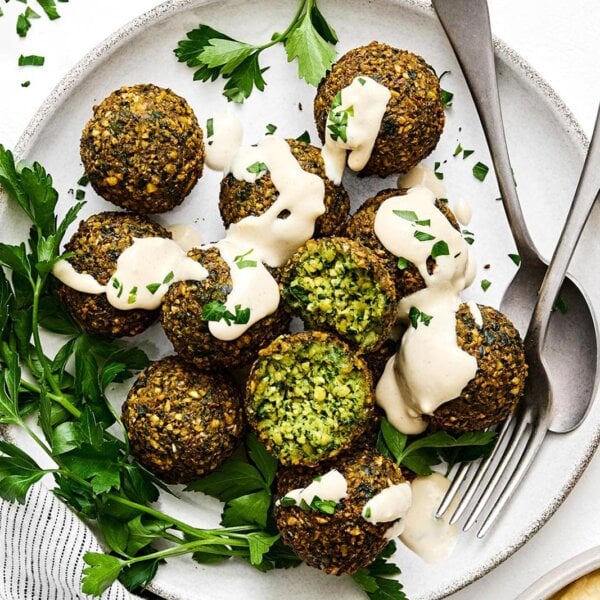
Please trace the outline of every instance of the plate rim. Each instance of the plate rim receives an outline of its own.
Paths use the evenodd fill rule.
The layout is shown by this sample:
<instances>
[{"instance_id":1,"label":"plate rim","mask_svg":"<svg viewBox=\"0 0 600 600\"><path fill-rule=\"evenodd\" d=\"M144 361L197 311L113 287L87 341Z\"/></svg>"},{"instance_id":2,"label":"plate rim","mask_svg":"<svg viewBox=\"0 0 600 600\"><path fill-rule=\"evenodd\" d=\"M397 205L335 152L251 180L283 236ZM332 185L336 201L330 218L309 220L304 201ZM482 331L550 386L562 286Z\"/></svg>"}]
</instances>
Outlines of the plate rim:
<instances>
[{"instance_id":1,"label":"plate rim","mask_svg":"<svg viewBox=\"0 0 600 600\"><path fill-rule=\"evenodd\" d=\"M104 39L81 58L59 81L35 112L14 146L14 155L20 160L29 150L43 126L73 90L89 72L126 42L145 29L185 10L227 1L223 0L166 0L129 21ZM600 422L588 441L585 454L560 493L551 498L551 502L545 511L523 531L514 543L476 569L465 573L463 578L427 596L425 600L438 600L459 591L489 573L515 553L540 530L566 499L587 467L600 443ZM565 131L571 137L582 158L589 145L589 141L579 122L560 96L554 89L523 57L500 38L493 36L494 53L508 63L531 83L562 121ZM435 19L435 12L429 0L386 0L392 4L417 11ZM151 583L146 589L162 596L167 600L178 600L171 592ZM10 438L10 434L6 428L0 428L0 436Z\"/></svg>"}]
</instances>

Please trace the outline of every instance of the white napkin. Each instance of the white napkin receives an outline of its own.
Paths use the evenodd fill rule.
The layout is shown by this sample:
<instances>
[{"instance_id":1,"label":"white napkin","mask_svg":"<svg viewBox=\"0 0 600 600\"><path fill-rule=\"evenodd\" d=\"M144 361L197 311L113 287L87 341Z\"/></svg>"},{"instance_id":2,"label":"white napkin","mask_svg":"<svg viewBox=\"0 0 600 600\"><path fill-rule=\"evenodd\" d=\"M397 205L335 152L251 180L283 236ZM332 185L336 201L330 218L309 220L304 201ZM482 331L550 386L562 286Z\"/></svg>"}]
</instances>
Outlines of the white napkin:
<instances>
[{"instance_id":1,"label":"white napkin","mask_svg":"<svg viewBox=\"0 0 600 600\"><path fill-rule=\"evenodd\" d=\"M91 600L92 597L81 592L82 569L86 567L82 556L88 551L103 552L91 531L78 517L41 484L36 484L29 491L25 505L0 501L0 563L2 570L0 581L0 600ZM101 596L102 600L134 600L138 597L131 594L117 581Z\"/></svg>"}]
</instances>

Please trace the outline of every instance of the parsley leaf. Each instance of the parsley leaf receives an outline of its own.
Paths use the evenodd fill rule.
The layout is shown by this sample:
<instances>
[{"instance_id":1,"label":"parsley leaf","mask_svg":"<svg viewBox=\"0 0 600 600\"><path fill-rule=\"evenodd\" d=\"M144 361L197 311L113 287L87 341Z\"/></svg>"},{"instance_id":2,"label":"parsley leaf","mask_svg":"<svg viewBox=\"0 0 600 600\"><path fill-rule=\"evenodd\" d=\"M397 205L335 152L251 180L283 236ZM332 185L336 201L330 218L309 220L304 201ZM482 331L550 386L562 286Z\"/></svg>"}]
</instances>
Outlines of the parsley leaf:
<instances>
[{"instance_id":1,"label":"parsley leaf","mask_svg":"<svg viewBox=\"0 0 600 600\"><path fill-rule=\"evenodd\" d=\"M310 135L306 129L301 135L296 138L296 140L305 143L310 144L311 140Z\"/></svg>"},{"instance_id":2,"label":"parsley leaf","mask_svg":"<svg viewBox=\"0 0 600 600\"><path fill-rule=\"evenodd\" d=\"M235 263L239 269L249 268L256 267L258 263L256 260L246 260L245 257L252 253L254 249L249 249L245 254L239 255L234 258Z\"/></svg>"},{"instance_id":3,"label":"parsley leaf","mask_svg":"<svg viewBox=\"0 0 600 600\"><path fill-rule=\"evenodd\" d=\"M38 481L45 475L46 471L40 468L35 461L16 446L10 443L0 440L0 497L10 502L17 501L24 505L27 493L31 486Z\"/></svg>"},{"instance_id":4,"label":"parsley leaf","mask_svg":"<svg viewBox=\"0 0 600 600\"><path fill-rule=\"evenodd\" d=\"M99 596L116 580L125 562L114 556L110 555L92 552L87 552L84 556L84 561L88 566L83 571L82 589L83 593Z\"/></svg>"},{"instance_id":5,"label":"parsley leaf","mask_svg":"<svg viewBox=\"0 0 600 600\"><path fill-rule=\"evenodd\" d=\"M481 287L484 292L487 291L492 284L492 282L486 279L482 279L484 280L481 280Z\"/></svg>"},{"instance_id":6,"label":"parsley leaf","mask_svg":"<svg viewBox=\"0 0 600 600\"><path fill-rule=\"evenodd\" d=\"M418 323L421 322L426 326L428 326L433 318L433 316L427 314L421 311L417 307L412 306L409 311L409 315L408 316L412 326L416 329L418 327Z\"/></svg>"},{"instance_id":7,"label":"parsley leaf","mask_svg":"<svg viewBox=\"0 0 600 600\"><path fill-rule=\"evenodd\" d=\"M433 245L431 253L432 258L434 259L440 256L449 255L449 250L448 246L446 242L442 240L440 240Z\"/></svg>"},{"instance_id":8,"label":"parsley leaf","mask_svg":"<svg viewBox=\"0 0 600 600\"><path fill-rule=\"evenodd\" d=\"M391 212L397 216L404 219L413 222L417 222L418 218L417 214L413 211L407 210L394 210Z\"/></svg>"},{"instance_id":9,"label":"parsley leaf","mask_svg":"<svg viewBox=\"0 0 600 600\"><path fill-rule=\"evenodd\" d=\"M268 166L263 162L257 161L246 168L246 171L252 174L255 174L259 177L269 172Z\"/></svg>"},{"instance_id":10,"label":"parsley leaf","mask_svg":"<svg viewBox=\"0 0 600 600\"><path fill-rule=\"evenodd\" d=\"M416 239L422 242L425 241L430 241L435 239L435 236L419 230L416 230L413 235Z\"/></svg>"},{"instance_id":11,"label":"parsley leaf","mask_svg":"<svg viewBox=\"0 0 600 600\"><path fill-rule=\"evenodd\" d=\"M474 166L472 170L473 174L475 178L482 182L484 181L489 171L489 167L481 162L477 162Z\"/></svg>"},{"instance_id":12,"label":"parsley leaf","mask_svg":"<svg viewBox=\"0 0 600 600\"><path fill-rule=\"evenodd\" d=\"M23 55L21 54L18 59L18 66L43 66L45 62L45 58L43 56L35 55Z\"/></svg>"},{"instance_id":13,"label":"parsley leaf","mask_svg":"<svg viewBox=\"0 0 600 600\"><path fill-rule=\"evenodd\" d=\"M363 589L370 600L408 600L403 590L402 584L397 580L389 577L400 574L400 570L395 564L386 562L396 550L395 542L390 541L372 564L355 572L351 577Z\"/></svg>"},{"instance_id":14,"label":"parsley leaf","mask_svg":"<svg viewBox=\"0 0 600 600\"><path fill-rule=\"evenodd\" d=\"M516 266L519 266L521 262L521 258L519 254L508 254L509 257Z\"/></svg>"},{"instance_id":15,"label":"parsley leaf","mask_svg":"<svg viewBox=\"0 0 600 600\"><path fill-rule=\"evenodd\" d=\"M224 320L229 327L232 324L244 324L248 323L250 316L250 308L241 308L241 305L236 305L234 309L235 313L230 312L222 302L218 301L213 301L203 305L202 315L202 319L208 321L217 321Z\"/></svg>"},{"instance_id":16,"label":"parsley leaf","mask_svg":"<svg viewBox=\"0 0 600 600\"><path fill-rule=\"evenodd\" d=\"M408 267L410 263L406 258L402 257L398 257L397 266L399 270L403 270L407 268Z\"/></svg>"}]
</instances>

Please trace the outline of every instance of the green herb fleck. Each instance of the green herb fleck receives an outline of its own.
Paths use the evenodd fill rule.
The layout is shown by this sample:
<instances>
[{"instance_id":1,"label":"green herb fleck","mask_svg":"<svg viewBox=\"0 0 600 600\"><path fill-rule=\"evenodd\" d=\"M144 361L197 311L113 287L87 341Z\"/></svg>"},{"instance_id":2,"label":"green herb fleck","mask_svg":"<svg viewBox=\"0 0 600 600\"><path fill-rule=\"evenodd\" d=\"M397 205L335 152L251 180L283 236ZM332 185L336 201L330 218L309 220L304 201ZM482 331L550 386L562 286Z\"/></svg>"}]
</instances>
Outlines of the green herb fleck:
<instances>
[{"instance_id":1,"label":"green herb fleck","mask_svg":"<svg viewBox=\"0 0 600 600\"><path fill-rule=\"evenodd\" d=\"M440 180L443 180L444 178L444 174L438 171L441 165L441 163L439 162L435 162L434 165L434 173L436 177Z\"/></svg>"},{"instance_id":2,"label":"green herb fleck","mask_svg":"<svg viewBox=\"0 0 600 600\"><path fill-rule=\"evenodd\" d=\"M316 496L315 496L310 504L310 508L316 511L319 511L329 515L334 515L337 504L334 500L323 500Z\"/></svg>"},{"instance_id":3,"label":"green herb fleck","mask_svg":"<svg viewBox=\"0 0 600 600\"><path fill-rule=\"evenodd\" d=\"M263 162L258 161L247 167L247 172L260 176L268 172L268 166Z\"/></svg>"},{"instance_id":4,"label":"green herb fleck","mask_svg":"<svg viewBox=\"0 0 600 600\"><path fill-rule=\"evenodd\" d=\"M310 135L308 131L304 131L301 135L296 138L296 140L301 142L310 144L311 140Z\"/></svg>"},{"instance_id":5,"label":"green herb fleck","mask_svg":"<svg viewBox=\"0 0 600 600\"><path fill-rule=\"evenodd\" d=\"M296 502L294 498L287 496L285 496L280 499L279 504L279 505L283 507L287 507L296 506Z\"/></svg>"},{"instance_id":6,"label":"green herb fleck","mask_svg":"<svg viewBox=\"0 0 600 600\"><path fill-rule=\"evenodd\" d=\"M206 125L207 135L207 139L213 137L214 133L214 118L210 117L212 118L207 119Z\"/></svg>"},{"instance_id":7,"label":"green herb fleck","mask_svg":"<svg viewBox=\"0 0 600 600\"><path fill-rule=\"evenodd\" d=\"M83 173L83 174L77 182L77 185L84 187L88 185L89 181L89 179L86 173Z\"/></svg>"},{"instance_id":8,"label":"green herb fleck","mask_svg":"<svg viewBox=\"0 0 600 600\"><path fill-rule=\"evenodd\" d=\"M333 141L340 139L344 142L347 142L347 127L349 118L354 116L354 108L352 105L344 109L341 108L342 99L341 96L341 92L338 92L332 102L328 117L328 123L327 128L330 132L330 136Z\"/></svg>"},{"instance_id":9,"label":"green herb fleck","mask_svg":"<svg viewBox=\"0 0 600 600\"><path fill-rule=\"evenodd\" d=\"M566 303L563 298L559 295L556 300L554 306L554 308L560 312L560 313L565 314L568 312L568 307Z\"/></svg>"},{"instance_id":10,"label":"green herb fleck","mask_svg":"<svg viewBox=\"0 0 600 600\"><path fill-rule=\"evenodd\" d=\"M174 278L174 272L172 271L170 271L164 278L162 283L165 284L165 285L170 283Z\"/></svg>"},{"instance_id":11,"label":"green herb fleck","mask_svg":"<svg viewBox=\"0 0 600 600\"><path fill-rule=\"evenodd\" d=\"M266 125L266 135L273 135L277 129L277 126L273 124L270 123Z\"/></svg>"},{"instance_id":12,"label":"green herb fleck","mask_svg":"<svg viewBox=\"0 0 600 600\"><path fill-rule=\"evenodd\" d=\"M484 292L486 292L492 284L492 282L486 279L483 279L481 282L481 287Z\"/></svg>"},{"instance_id":13,"label":"green herb fleck","mask_svg":"<svg viewBox=\"0 0 600 600\"><path fill-rule=\"evenodd\" d=\"M416 213L414 211L406 210L393 210L392 212L397 216L401 218L409 221L414 222L418 221L418 217Z\"/></svg>"},{"instance_id":14,"label":"green herb fleck","mask_svg":"<svg viewBox=\"0 0 600 600\"><path fill-rule=\"evenodd\" d=\"M431 253L432 258L434 259L441 256L449 255L449 250L448 245L445 241L441 240L433 245Z\"/></svg>"},{"instance_id":15,"label":"green herb fleck","mask_svg":"<svg viewBox=\"0 0 600 600\"><path fill-rule=\"evenodd\" d=\"M18 66L43 66L46 59L42 56L36 55L20 55L18 59Z\"/></svg>"},{"instance_id":16,"label":"green herb fleck","mask_svg":"<svg viewBox=\"0 0 600 600\"><path fill-rule=\"evenodd\" d=\"M508 254L509 257L513 262L516 266L519 266L521 262L521 258L519 254Z\"/></svg>"},{"instance_id":17,"label":"green herb fleck","mask_svg":"<svg viewBox=\"0 0 600 600\"><path fill-rule=\"evenodd\" d=\"M482 182L484 181L489 171L489 167L481 162L477 162L474 166L472 171L475 178Z\"/></svg>"},{"instance_id":18,"label":"green herb fleck","mask_svg":"<svg viewBox=\"0 0 600 600\"><path fill-rule=\"evenodd\" d=\"M453 154L453 157L455 157L463 151L462 145L459 143L456 148Z\"/></svg>"},{"instance_id":19,"label":"green herb fleck","mask_svg":"<svg viewBox=\"0 0 600 600\"><path fill-rule=\"evenodd\" d=\"M414 237L418 240L422 242L425 241L430 241L436 238L435 237L435 236L419 230L418 230L414 232Z\"/></svg>"},{"instance_id":20,"label":"green herb fleck","mask_svg":"<svg viewBox=\"0 0 600 600\"><path fill-rule=\"evenodd\" d=\"M27 88L28 87L29 87L31 82L28 80L21 83L21 87Z\"/></svg>"},{"instance_id":21,"label":"green herb fleck","mask_svg":"<svg viewBox=\"0 0 600 600\"><path fill-rule=\"evenodd\" d=\"M213 301L203 305L202 316L203 320L216 322L224 320L228 326L235 324L244 324L248 323L250 316L250 308L241 308L241 305L236 305L234 309L235 313L230 312L223 303L219 301Z\"/></svg>"},{"instance_id":22,"label":"green herb fleck","mask_svg":"<svg viewBox=\"0 0 600 600\"><path fill-rule=\"evenodd\" d=\"M42 8L50 20L54 20L60 18L60 16L56 9L55 0L37 0L38 3Z\"/></svg>"},{"instance_id":23,"label":"green herb fleck","mask_svg":"<svg viewBox=\"0 0 600 600\"><path fill-rule=\"evenodd\" d=\"M137 293L138 289L137 286L133 286L135 287L132 287L129 293L127 301L128 304L132 304L135 303L137 297Z\"/></svg>"},{"instance_id":24,"label":"green herb fleck","mask_svg":"<svg viewBox=\"0 0 600 600\"><path fill-rule=\"evenodd\" d=\"M399 257L397 263L398 268L401 270L402 270L406 269L409 265L410 264L408 260L407 259L403 257Z\"/></svg>"},{"instance_id":25,"label":"green herb fleck","mask_svg":"<svg viewBox=\"0 0 600 600\"><path fill-rule=\"evenodd\" d=\"M159 283L151 283L146 286L147 290L153 295L156 293L161 286L163 284Z\"/></svg>"},{"instance_id":26,"label":"green herb fleck","mask_svg":"<svg viewBox=\"0 0 600 600\"><path fill-rule=\"evenodd\" d=\"M441 98L444 108L448 108L452 107L454 94L451 92L444 89L441 89Z\"/></svg>"},{"instance_id":27,"label":"green herb fleck","mask_svg":"<svg viewBox=\"0 0 600 600\"><path fill-rule=\"evenodd\" d=\"M359 82L363 87L366 83L366 79L362 77L359 77L358 80Z\"/></svg>"},{"instance_id":28,"label":"green herb fleck","mask_svg":"<svg viewBox=\"0 0 600 600\"><path fill-rule=\"evenodd\" d=\"M239 269L242 269L252 267L256 267L258 263L256 260L244 260L247 256L253 252L253 249L249 249L245 254L239 255L234 258L234 261Z\"/></svg>"},{"instance_id":29,"label":"green herb fleck","mask_svg":"<svg viewBox=\"0 0 600 600\"><path fill-rule=\"evenodd\" d=\"M81 189L77 189L75 195L76 200L82 200L84 199L86 194L85 190Z\"/></svg>"},{"instance_id":30,"label":"green herb fleck","mask_svg":"<svg viewBox=\"0 0 600 600\"><path fill-rule=\"evenodd\" d=\"M433 317L421 311L417 307L412 306L409 311L409 319L411 324L415 330L418 326L418 323L421 322L428 327Z\"/></svg>"},{"instance_id":31,"label":"green herb fleck","mask_svg":"<svg viewBox=\"0 0 600 600\"><path fill-rule=\"evenodd\" d=\"M465 149L464 151L463 149L463 160L467 158L474 153L474 150Z\"/></svg>"},{"instance_id":32,"label":"green herb fleck","mask_svg":"<svg viewBox=\"0 0 600 600\"><path fill-rule=\"evenodd\" d=\"M365 518L367 519L371 518L372 514L372 512L371 507L366 507L365 512Z\"/></svg>"}]
</instances>

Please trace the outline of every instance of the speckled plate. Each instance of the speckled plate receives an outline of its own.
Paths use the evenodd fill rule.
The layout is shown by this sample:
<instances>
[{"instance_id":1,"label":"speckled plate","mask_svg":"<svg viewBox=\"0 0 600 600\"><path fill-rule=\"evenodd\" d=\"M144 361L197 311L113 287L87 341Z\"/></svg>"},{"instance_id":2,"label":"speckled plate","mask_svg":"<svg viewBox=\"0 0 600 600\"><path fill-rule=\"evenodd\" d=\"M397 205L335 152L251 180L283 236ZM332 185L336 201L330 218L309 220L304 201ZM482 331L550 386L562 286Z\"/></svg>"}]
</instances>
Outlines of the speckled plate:
<instances>
[{"instance_id":1,"label":"speckled plate","mask_svg":"<svg viewBox=\"0 0 600 600\"><path fill-rule=\"evenodd\" d=\"M259 0L253 2L170 0L118 31L88 55L62 81L40 109L17 145L17 151L23 158L40 160L53 175L61 197L59 208L63 212L73 199L69 193L82 172L78 149L80 132L91 114L92 105L122 85L149 82L170 87L189 100L201 122L226 105L220 84L193 83L191 70L175 61L172 51L179 39L201 21L242 39L263 40L284 27L292 15L294 3ZM428 5L412 0L323 0L321 8L339 32L341 52L376 39L420 53L440 72L450 70L442 85L455 94L442 140L426 165L439 160L451 203L462 197L472 203L474 216L470 228L475 234L474 251L480 264L477 282L465 297L496 306L516 267L506 255L514 250L493 176L480 183L470 174L475 161L491 163L468 91L443 33ZM586 145L582 131L557 96L523 60L497 40L497 66L509 145L525 214L535 240L543 254L551 254L575 188ZM485 574L522 546L553 514L581 475L599 441L600 403L595 403L582 427L568 435L550 436L506 515L483 541L463 534L451 559L431 567L401 547L396 555L407 591L412 600L440 599ZM306 567L263 574L238 561L207 567L183 557L162 565L151 589L171 600L250 598L264 600L286 597L308 599L331 597L348 599L364 597L349 578L333 578ZM243 107L236 107L246 126L246 141L254 141L264 133L267 122L278 125L278 134L295 137L308 129L313 140L317 138L311 115L314 90L297 79L296 66L287 64L282 48L271 48L263 57L268 85L264 93L255 93ZM160 220L194 223L207 241L219 238L223 232L217 208L218 175L207 171L184 204ZM587 289L597 313L600 308L600 280L589 264L600 264L600 247L593 235L600 229L600 209L594 212L575 256L572 272ZM187 494L181 500L161 499L162 508L200 526L215 525L219 519L220 503L199 494ZM361 180L349 174L345 179L355 209L361 200L394 181L374 178ZM24 237L27 226L15 209L1 201L0 211L3 233L12 243ZM171 347L157 326L137 339L154 356L165 355ZM88 189L85 215L113 208ZM476 153L466 160L451 157L458 142ZM572 374L556 369L555 374L566 391ZM110 390L118 407L126 394L126 386ZM478 283L483 277L493 282L485 295ZM560 358L560 346L549 350Z\"/></svg>"}]
</instances>

